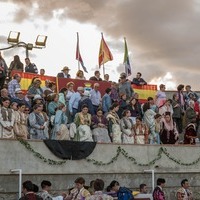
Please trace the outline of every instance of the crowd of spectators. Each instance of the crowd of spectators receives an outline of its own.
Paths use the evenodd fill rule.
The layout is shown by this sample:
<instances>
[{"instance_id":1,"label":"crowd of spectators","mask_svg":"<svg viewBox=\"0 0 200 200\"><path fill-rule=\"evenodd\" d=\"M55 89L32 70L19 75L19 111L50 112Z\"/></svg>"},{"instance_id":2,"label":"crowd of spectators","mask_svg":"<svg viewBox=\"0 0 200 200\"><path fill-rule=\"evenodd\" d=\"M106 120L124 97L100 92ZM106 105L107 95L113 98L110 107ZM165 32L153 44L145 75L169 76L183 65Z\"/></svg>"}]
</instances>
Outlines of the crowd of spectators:
<instances>
[{"instance_id":1,"label":"crowd of spectators","mask_svg":"<svg viewBox=\"0 0 200 200\"><path fill-rule=\"evenodd\" d=\"M145 80L141 78L142 74L138 72L135 79L129 81L125 73L121 73L119 79L118 83L110 81L110 87L105 89L104 95L99 91L100 81L109 81L109 75L105 73L104 80L101 79L99 71L95 71L94 75L89 79L95 82L90 91L80 86L76 86L76 92L74 89L75 84L71 81L67 81L71 77L69 68L65 66L56 77L66 77L66 86L56 93L56 83L48 80L45 81L45 87L41 86L41 81L39 77L33 78L26 94L22 91L20 86L21 76L17 73L10 77L7 85L5 86L6 76L15 70L37 74L38 70L35 64L30 62L29 58L25 58L25 69L18 56L16 55L8 68L5 61L0 54L0 84L1 92L0 101L1 105L0 112L0 138L7 138L38 139L42 140L47 139L63 140L82 141L93 141L101 143L148 144L174 144L180 142L179 135L185 133L183 143L188 144L195 144L199 122L200 111L199 106L198 95L191 90L191 86L185 86L180 84L171 99L167 99L165 91L165 85L161 83L160 88L155 97L149 97L144 104L140 103L138 94L134 92L131 82L137 85L143 85L147 84ZM80 69L74 78L85 80L84 72ZM39 72L44 75L46 70L42 69Z\"/></svg>"}]
</instances>

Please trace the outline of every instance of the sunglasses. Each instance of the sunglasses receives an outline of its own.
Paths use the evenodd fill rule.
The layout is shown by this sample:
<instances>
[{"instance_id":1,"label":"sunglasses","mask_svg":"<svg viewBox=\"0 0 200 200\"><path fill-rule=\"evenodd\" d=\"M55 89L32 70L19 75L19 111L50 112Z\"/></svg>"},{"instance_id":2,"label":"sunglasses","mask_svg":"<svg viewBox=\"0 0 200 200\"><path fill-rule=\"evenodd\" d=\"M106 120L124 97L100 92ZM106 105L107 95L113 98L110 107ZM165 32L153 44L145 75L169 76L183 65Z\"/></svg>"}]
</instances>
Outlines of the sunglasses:
<instances>
[{"instance_id":1,"label":"sunglasses","mask_svg":"<svg viewBox=\"0 0 200 200\"><path fill-rule=\"evenodd\" d=\"M29 109L25 109L25 111L31 111Z\"/></svg>"}]
</instances>

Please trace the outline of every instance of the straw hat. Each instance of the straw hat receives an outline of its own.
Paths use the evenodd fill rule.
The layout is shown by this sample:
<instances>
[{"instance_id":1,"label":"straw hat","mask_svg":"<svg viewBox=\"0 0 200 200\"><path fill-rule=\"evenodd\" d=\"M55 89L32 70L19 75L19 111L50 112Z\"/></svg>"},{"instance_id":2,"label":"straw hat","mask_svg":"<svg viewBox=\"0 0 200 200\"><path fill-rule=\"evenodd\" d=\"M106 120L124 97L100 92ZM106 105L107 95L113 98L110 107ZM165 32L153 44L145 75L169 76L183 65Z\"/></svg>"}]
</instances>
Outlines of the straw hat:
<instances>
[{"instance_id":1,"label":"straw hat","mask_svg":"<svg viewBox=\"0 0 200 200\"><path fill-rule=\"evenodd\" d=\"M60 71L67 71L65 70L69 71L70 70L69 67L65 66L66 67L62 67L64 68Z\"/></svg>"}]
</instances>

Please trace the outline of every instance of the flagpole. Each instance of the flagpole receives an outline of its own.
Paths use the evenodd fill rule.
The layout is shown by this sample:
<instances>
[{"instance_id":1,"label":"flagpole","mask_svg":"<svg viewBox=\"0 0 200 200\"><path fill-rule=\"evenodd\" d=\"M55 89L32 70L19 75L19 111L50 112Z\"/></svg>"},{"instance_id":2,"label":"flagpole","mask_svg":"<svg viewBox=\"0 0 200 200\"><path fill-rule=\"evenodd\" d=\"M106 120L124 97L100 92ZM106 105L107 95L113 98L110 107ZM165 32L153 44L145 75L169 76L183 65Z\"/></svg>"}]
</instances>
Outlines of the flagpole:
<instances>
[{"instance_id":1,"label":"flagpole","mask_svg":"<svg viewBox=\"0 0 200 200\"><path fill-rule=\"evenodd\" d=\"M124 53L126 50L126 37L124 37ZM126 75L128 75L126 68L125 62L124 65L125 69L124 67Z\"/></svg>"},{"instance_id":2,"label":"flagpole","mask_svg":"<svg viewBox=\"0 0 200 200\"><path fill-rule=\"evenodd\" d=\"M105 74L105 70L104 61L103 64L103 77ZM102 38L103 40L103 33L101 31ZM104 59L104 51L103 53L103 61ZM102 45L102 49L104 49L103 46L103 42Z\"/></svg>"},{"instance_id":3,"label":"flagpole","mask_svg":"<svg viewBox=\"0 0 200 200\"><path fill-rule=\"evenodd\" d=\"M79 36L78 32L77 31L77 46L79 52ZM80 64L79 57L79 53L78 54L78 70L80 70Z\"/></svg>"}]
</instances>

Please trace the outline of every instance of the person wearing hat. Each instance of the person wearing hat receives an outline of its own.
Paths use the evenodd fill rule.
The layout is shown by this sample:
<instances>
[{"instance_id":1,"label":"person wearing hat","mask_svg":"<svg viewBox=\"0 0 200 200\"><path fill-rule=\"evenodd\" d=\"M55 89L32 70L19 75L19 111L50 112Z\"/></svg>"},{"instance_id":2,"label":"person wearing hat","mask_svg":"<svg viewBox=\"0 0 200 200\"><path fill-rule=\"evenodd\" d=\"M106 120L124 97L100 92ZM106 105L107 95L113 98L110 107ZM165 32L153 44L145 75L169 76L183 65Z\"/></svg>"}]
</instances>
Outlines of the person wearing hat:
<instances>
[{"instance_id":1,"label":"person wearing hat","mask_svg":"<svg viewBox=\"0 0 200 200\"><path fill-rule=\"evenodd\" d=\"M63 71L59 73L58 72L57 77L64 78L71 78L70 73L69 75L69 71L70 69L66 66L62 68L64 69L60 70Z\"/></svg>"},{"instance_id":2,"label":"person wearing hat","mask_svg":"<svg viewBox=\"0 0 200 200\"><path fill-rule=\"evenodd\" d=\"M128 81L125 73L121 73L120 76L120 80L118 90L119 94L124 93L125 93L127 97L127 101L128 100L133 96L134 92L130 82Z\"/></svg>"},{"instance_id":3,"label":"person wearing hat","mask_svg":"<svg viewBox=\"0 0 200 200\"><path fill-rule=\"evenodd\" d=\"M20 89L21 88L20 84L21 78L20 74L14 74L13 78L8 84L8 91L9 95L11 98L12 99L16 97L15 95L15 91L18 87Z\"/></svg>"},{"instance_id":4,"label":"person wearing hat","mask_svg":"<svg viewBox=\"0 0 200 200\"><path fill-rule=\"evenodd\" d=\"M12 99L12 102L16 102L18 105L21 104L25 104L25 106L30 108L31 106L29 100L28 102L28 98L25 98L24 92L19 88L15 89L15 98Z\"/></svg>"}]
</instances>

